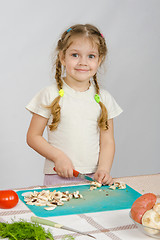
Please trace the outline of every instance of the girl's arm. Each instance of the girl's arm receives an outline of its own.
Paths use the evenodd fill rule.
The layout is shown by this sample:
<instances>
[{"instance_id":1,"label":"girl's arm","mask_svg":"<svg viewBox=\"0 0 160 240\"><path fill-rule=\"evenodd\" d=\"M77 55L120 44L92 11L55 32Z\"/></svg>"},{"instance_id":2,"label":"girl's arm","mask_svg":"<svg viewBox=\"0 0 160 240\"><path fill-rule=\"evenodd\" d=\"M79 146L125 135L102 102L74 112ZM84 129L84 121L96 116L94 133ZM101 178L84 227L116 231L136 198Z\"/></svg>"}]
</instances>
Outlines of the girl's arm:
<instances>
[{"instance_id":1,"label":"girl's arm","mask_svg":"<svg viewBox=\"0 0 160 240\"><path fill-rule=\"evenodd\" d=\"M95 180L103 184L109 184L109 185L113 184L113 180L111 176L110 177L110 172L112 165L114 157L115 149L114 132L113 123L113 119L110 119L108 122L109 126L108 130L101 130L100 133L100 150L98 166L97 170L94 176Z\"/></svg>"},{"instance_id":2,"label":"girl's arm","mask_svg":"<svg viewBox=\"0 0 160 240\"><path fill-rule=\"evenodd\" d=\"M48 159L54 162L57 173L59 175L63 177L73 177L73 165L70 159L60 150L56 148L51 145L44 139L43 134L43 133L48 121L48 119L34 113L27 133L27 144L36 151L43 156Z\"/></svg>"}]
</instances>

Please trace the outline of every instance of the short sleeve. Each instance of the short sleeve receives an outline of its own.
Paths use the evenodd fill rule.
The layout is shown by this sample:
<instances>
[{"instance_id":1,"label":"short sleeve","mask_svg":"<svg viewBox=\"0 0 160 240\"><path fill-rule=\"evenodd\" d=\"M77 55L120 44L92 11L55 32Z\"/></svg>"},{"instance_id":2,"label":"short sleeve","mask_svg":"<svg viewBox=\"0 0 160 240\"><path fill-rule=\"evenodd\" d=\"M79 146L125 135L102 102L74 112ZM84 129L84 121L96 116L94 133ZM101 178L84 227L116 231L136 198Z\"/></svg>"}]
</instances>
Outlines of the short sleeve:
<instances>
[{"instance_id":1,"label":"short sleeve","mask_svg":"<svg viewBox=\"0 0 160 240\"><path fill-rule=\"evenodd\" d=\"M46 106L50 105L56 95L54 97L54 90L52 93L51 88L52 87L47 87L43 89L33 97L33 99L26 105L26 109L30 111L31 113L35 113L46 118L49 118L51 114L51 110L46 107Z\"/></svg>"},{"instance_id":2,"label":"short sleeve","mask_svg":"<svg viewBox=\"0 0 160 240\"><path fill-rule=\"evenodd\" d=\"M108 119L111 119L121 114L123 111L120 106L119 106L114 98L108 91L104 90L102 90L101 93L101 98L102 102L105 106L108 112Z\"/></svg>"}]
</instances>

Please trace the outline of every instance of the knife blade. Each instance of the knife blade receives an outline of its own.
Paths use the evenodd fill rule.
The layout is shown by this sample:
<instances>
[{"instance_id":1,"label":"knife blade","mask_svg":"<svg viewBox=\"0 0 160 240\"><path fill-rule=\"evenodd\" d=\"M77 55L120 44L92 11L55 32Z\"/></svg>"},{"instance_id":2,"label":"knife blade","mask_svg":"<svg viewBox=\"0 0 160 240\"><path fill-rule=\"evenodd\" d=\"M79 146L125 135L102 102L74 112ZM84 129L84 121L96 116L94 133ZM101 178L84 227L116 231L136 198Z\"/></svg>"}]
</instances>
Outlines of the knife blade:
<instances>
[{"instance_id":1,"label":"knife blade","mask_svg":"<svg viewBox=\"0 0 160 240\"><path fill-rule=\"evenodd\" d=\"M81 177L79 178L84 179L90 181L96 181L94 179L86 175L79 172L74 169L73 170L73 176L76 177ZM54 166L53 170L56 171L55 167Z\"/></svg>"},{"instance_id":2,"label":"knife blade","mask_svg":"<svg viewBox=\"0 0 160 240\"><path fill-rule=\"evenodd\" d=\"M94 179L88 176L77 171L73 169L73 173L74 177L81 177L79 178L84 179L90 181L96 181Z\"/></svg>"},{"instance_id":3,"label":"knife blade","mask_svg":"<svg viewBox=\"0 0 160 240\"><path fill-rule=\"evenodd\" d=\"M82 232L78 230L71 228L55 222L42 218L37 217L33 216L31 216L31 221L37 223L45 225L50 226L57 228L63 229L77 233L84 235L86 235L95 239L96 239L95 237L87 233Z\"/></svg>"}]
</instances>

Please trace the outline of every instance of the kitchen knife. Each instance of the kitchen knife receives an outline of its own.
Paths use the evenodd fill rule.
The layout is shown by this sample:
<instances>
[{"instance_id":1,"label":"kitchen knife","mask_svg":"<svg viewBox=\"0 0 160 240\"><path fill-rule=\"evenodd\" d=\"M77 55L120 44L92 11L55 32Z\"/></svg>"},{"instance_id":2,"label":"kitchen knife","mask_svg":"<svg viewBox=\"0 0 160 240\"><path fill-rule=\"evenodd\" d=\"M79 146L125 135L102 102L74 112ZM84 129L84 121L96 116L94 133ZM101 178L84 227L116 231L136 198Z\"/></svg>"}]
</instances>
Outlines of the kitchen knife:
<instances>
[{"instance_id":1,"label":"kitchen knife","mask_svg":"<svg viewBox=\"0 0 160 240\"><path fill-rule=\"evenodd\" d=\"M37 223L45 225L50 226L57 228L63 229L74 232L84 235L86 235L95 239L96 239L95 237L89 234L82 232L78 230L74 229L71 228L55 222L42 218L37 217L33 216L31 216L31 221Z\"/></svg>"},{"instance_id":2,"label":"kitchen knife","mask_svg":"<svg viewBox=\"0 0 160 240\"><path fill-rule=\"evenodd\" d=\"M73 169L73 176L76 177L81 177L79 178L84 179L90 181L96 181L94 179L88 176L77 171ZM55 167L54 166L53 170L56 171Z\"/></svg>"}]
</instances>

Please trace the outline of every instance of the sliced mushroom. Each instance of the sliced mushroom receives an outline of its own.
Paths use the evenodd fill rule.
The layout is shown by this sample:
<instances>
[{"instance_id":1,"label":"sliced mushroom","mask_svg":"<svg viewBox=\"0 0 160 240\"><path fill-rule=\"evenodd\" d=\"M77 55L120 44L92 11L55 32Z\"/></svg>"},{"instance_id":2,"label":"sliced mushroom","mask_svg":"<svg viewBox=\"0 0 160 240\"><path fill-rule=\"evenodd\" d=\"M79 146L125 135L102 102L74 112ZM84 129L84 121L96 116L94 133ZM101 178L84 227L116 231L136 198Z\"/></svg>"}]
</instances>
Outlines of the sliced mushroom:
<instances>
[{"instance_id":1,"label":"sliced mushroom","mask_svg":"<svg viewBox=\"0 0 160 240\"><path fill-rule=\"evenodd\" d=\"M54 207L45 207L44 209L48 211L54 210L57 206L52 206Z\"/></svg>"},{"instance_id":2,"label":"sliced mushroom","mask_svg":"<svg viewBox=\"0 0 160 240\"><path fill-rule=\"evenodd\" d=\"M63 195L62 192L58 191L59 192L55 192L53 197L55 198L53 199L60 199L62 196Z\"/></svg>"},{"instance_id":3,"label":"sliced mushroom","mask_svg":"<svg viewBox=\"0 0 160 240\"><path fill-rule=\"evenodd\" d=\"M110 189L115 190L116 188L121 189L125 189L126 188L126 184L122 182L114 182L114 184L109 187Z\"/></svg>"},{"instance_id":4,"label":"sliced mushroom","mask_svg":"<svg viewBox=\"0 0 160 240\"><path fill-rule=\"evenodd\" d=\"M116 188L117 187L113 184L114 185L109 186L109 189L115 190Z\"/></svg>"},{"instance_id":5,"label":"sliced mushroom","mask_svg":"<svg viewBox=\"0 0 160 240\"><path fill-rule=\"evenodd\" d=\"M25 194L23 194L24 198L24 202L25 200L26 204L40 206L45 206L52 207L52 208L56 206L60 206L64 205L64 202L67 201L68 201L74 197L75 198L83 198L83 197L80 193L79 195L79 191L77 191L73 193L69 193L69 191L63 192L58 191L54 190L53 192L50 192L50 190L41 190L43 191L39 192L36 191Z\"/></svg>"},{"instance_id":6,"label":"sliced mushroom","mask_svg":"<svg viewBox=\"0 0 160 240\"><path fill-rule=\"evenodd\" d=\"M103 185L101 183L94 181L90 183L92 185L90 186L94 186L98 188L99 188Z\"/></svg>"},{"instance_id":7,"label":"sliced mushroom","mask_svg":"<svg viewBox=\"0 0 160 240\"><path fill-rule=\"evenodd\" d=\"M31 197L29 196L33 193L31 192L26 192L22 193L22 196L25 197Z\"/></svg>"},{"instance_id":8,"label":"sliced mushroom","mask_svg":"<svg viewBox=\"0 0 160 240\"><path fill-rule=\"evenodd\" d=\"M90 186L90 189L91 191L97 189L97 187L95 186Z\"/></svg>"}]
</instances>

